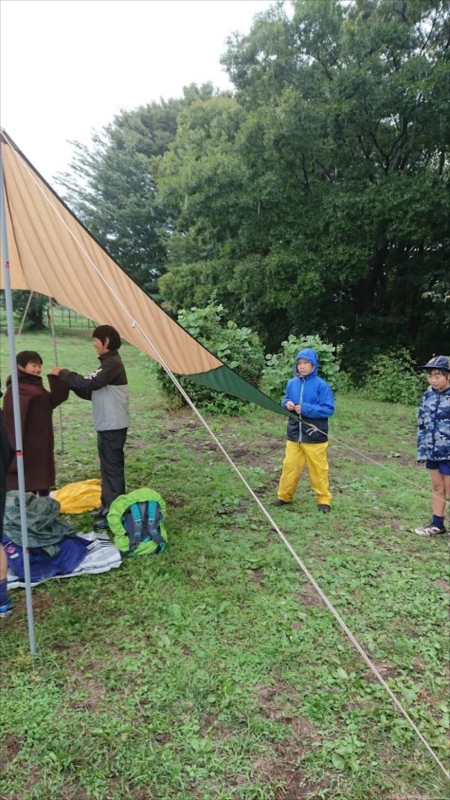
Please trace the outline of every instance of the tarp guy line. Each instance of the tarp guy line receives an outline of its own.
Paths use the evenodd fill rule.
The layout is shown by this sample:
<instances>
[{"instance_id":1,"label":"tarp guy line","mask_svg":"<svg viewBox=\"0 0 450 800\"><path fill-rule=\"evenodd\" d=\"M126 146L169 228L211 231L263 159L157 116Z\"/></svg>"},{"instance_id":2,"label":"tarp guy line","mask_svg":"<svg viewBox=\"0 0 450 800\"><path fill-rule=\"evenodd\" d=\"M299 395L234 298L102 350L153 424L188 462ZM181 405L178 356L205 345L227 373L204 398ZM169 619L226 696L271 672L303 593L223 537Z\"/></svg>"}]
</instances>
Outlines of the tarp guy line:
<instances>
[{"instance_id":1,"label":"tarp guy line","mask_svg":"<svg viewBox=\"0 0 450 800\"><path fill-rule=\"evenodd\" d=\"M32 290L29 295L25 309L16 335L16 342L20 336L22 332L23 327L26 320L30 304L33 297L34 292Z\"/></svg>"},{"instance_id":2,"label":"tarp guy line","mask_svg":"<svg viewBox=\"0 0 450 800\"><path fill-rule=\"evenodd\" d=\"M202 373L192 374L186 374L189 378L203 385L232 394L286 416L290 415L275 402L247 382L227 367L201 345L183 329L183 331L187 338L194 342L203 350L213 357L217 367L208 372L209 380L202 380ZM16 159L22 163L26 171L44 200L50 207L78 248L93 268L118 305L131 322L131 329L137 328L154 354L158 353L157 349L136 322L121 299L90 256L83 245L75 235L59 212L54 203L45 193L43 188L37 179L38 173L36 174L3 130L2 132L3 138L10 143L10 149ZM363 457L421 491L435 496L427 490L370 458L344 442L330 436L329 439L337 442ZM233 391L232 387L225 385L230 383L227 374L223 375L224 369L235 378L235 389L239 386L241 391ZM46 190L50 192L51 197L56 199L62 204L62 208L67 211L63 203L55 193L45 185L44 179L42 179ZM69 218L75 220L78 225L90 236L88 232L72 213L68 211ZM250 392L251 397L245 391L246 386ZM160 360L161 356L155 355L156 360ZM122 270L113 262L116 269ZM213 373L215 378L210 377Z\"/></svg>"},{"instance_id":3,"label":"tarp guy line","mask_svg":"<svg viewBox=\"0 0 450 800\"><path fill-rule=\"evenodd\" d=\"M294 549L252 489L217 437L209 426L204 418L175 376L162 359L161 364L175 385L217 445L268 520L300 567L310 582L322 599L365 662L380 683L389 695L399 711L405 718L445 776L450 780L450 774L439 759L403 706L392 691L340 615L307 568Z\"/></svg>"},{"instance_id":4,"label":"tarp guy line","mask_svg":"<svg viewBox=\"0 0 450 800\"><path fill-rule=\"evenodd\" d=\"M397 478L431 497L439 497L427 488L420 486L410 479L406 478L393 470L361 452L342 441L332 436L328 432L328 439L342 445L349 450L350 450L380 468L388 472Z\"/></svg>"},{"instance_id":5,"label":"tarp guy line","mask_svg":"<svg viewBox=\"0 0 450 800\"><path fill-rule=\"evenodd\" d=\"M162 363L162 358L157 349L130 313L120 297L110 284L84 247L71 230L55 206L44 193L32 170L31 170L26 162L22 162L29 175L46 203L48 203L77 246L91 265L101 280L128 318L131 324L132 329L138 329L141 334L154 353L156 360ZM334 437L329 434L329 439L334 441L340 444L388 472L389 472L422 492L430 492L419 486L412 481L400 475L384 465L377 462L356 449ZM17 158L21 157L13 147L13 151Z\"/></svg>"},{"instance_id":6,"label":"tarp guy line","mask_svg":"<svg viewBox=\"0 0 450 800\"><path fill-rule=\"evenodd\" d=\"M210 434L257 503L303 571L350 639L373 673L384 687L397 707L405 717L425 746L443 771L446 776L450 777L443 766L401 704L393 694L364 651L314 579L297 555L288 541L284 536L250 487L207 424L203 419L188 396L174 376L166 362L160 358L160 362L167 373ZM83 249L85 255L96 271L101 280L107 285L110 292L114 295L112 288ZM116 293L115 300L132 322L131 328L138 326L135 321L119 299ZM74 241L82 249L78 241L61 216L57 214ZM45 199L49 201L42 189L32 175L33 181ZM154 346L139 326L140 333L155 351ZM223 365L214 358L218 365ZM30 175L29 167L26 166L27 171ZM15 148L14 153L18 157ZM280 413L279 406L277 412Z\"/></svg>"}]
</instances>

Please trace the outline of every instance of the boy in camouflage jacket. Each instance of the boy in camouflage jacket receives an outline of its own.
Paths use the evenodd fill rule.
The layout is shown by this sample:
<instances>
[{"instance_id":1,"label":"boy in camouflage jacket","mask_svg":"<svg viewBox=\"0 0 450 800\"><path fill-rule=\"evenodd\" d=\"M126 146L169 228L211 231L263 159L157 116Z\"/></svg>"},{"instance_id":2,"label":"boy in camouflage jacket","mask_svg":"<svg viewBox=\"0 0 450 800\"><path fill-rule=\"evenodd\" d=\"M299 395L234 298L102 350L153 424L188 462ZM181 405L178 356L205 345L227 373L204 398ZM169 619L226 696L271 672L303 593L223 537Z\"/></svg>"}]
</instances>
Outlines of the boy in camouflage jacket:
<instances>
[{"instance_id":1,"label":"boy in camouflage jacket","mask_svg":"<svg viewBox=\"0 0 450 800\"><path fill-rule=\"evenodd\" d=\"M426 369L429 386L422 398L418 413L417 460L423 462L429 471L432 487L432 504L433 516L430 524L415 529L416 534L424 536L433 536L447 533L444 522L446 501L450 496L450 359L446 356L438 356L433 358L420 369Z\"/></svg>"}]
</instances>

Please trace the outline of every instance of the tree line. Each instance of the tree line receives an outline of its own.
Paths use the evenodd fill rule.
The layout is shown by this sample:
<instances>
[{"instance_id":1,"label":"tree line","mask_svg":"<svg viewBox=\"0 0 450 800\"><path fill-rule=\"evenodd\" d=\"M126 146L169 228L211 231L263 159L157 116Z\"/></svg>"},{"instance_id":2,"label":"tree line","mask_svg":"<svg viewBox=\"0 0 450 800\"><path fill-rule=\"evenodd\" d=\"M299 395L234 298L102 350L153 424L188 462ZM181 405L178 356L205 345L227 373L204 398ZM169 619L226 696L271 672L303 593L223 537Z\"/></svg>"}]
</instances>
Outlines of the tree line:
<instances>
[{"instance_id":1,"label":"tree line","mask_svg":"<svg viewBox=\"0 0 450 800\"><path fill-rule=\"evenodd\" d=\"M255 329L267 349L273 351L290 335L315 334L336 345L353 370L365 369L377 352L405 348L418 359L442 350L449 321L449 178L450 0L282 0L257 17L248 35L232 35L221 60L234 88L232 92L219 92L210 84L185 87L182 98L157 101L119 115L92 139L90 147L74 142L74 156L68 172L58 178L70 206L112 256L140 286L174 315L183 309L206 306L212 299L232 311L235 322Z\"/></svg>"}]
</instances>

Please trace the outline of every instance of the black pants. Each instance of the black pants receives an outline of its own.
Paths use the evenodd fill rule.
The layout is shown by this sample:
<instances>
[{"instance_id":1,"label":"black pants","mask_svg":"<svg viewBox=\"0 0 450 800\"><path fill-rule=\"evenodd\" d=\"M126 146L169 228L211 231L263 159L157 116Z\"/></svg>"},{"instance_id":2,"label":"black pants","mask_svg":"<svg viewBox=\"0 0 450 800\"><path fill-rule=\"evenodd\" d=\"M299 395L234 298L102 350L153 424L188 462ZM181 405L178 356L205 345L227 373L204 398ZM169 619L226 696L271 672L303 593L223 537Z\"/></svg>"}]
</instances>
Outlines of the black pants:
<instances>
[{"instance_id":1,"label":"black pants","mask_svg":"<svg viewBox=\"0 0 450 800\"><path fill-rule=\"evenodd\" d=\"M124 458L124 447L127 435L127 428L114 430L98 431L97 436L98 451L100 460L102 491L101 495L102 511L103 515L107 513L111 504L116 497L125 493Z\"/></svg>"}]
</instances>

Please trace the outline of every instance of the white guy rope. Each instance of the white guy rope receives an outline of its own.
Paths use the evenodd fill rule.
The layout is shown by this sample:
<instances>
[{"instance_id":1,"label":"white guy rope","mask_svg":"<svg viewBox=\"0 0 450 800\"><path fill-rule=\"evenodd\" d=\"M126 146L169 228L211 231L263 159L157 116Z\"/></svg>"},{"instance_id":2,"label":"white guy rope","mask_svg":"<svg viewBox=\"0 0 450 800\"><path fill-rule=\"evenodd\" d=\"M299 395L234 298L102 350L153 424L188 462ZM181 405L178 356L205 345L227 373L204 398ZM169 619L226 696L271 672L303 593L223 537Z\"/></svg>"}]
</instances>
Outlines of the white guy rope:
<instances>
[{"instance_id":1,"label":"white guy rope","mask_svg":"<svg viewBox=\"0 0 450 800\"><path fill-rule=\"evenodd\" d=\"M389 473L404 482L409 484L409 485L433 498L442 499L429 489L419 485L414 481L403 476L390 468L370 457L353 447L347 444L347 443L332 436L328 433L328 439L342 446L370 462L379 468ZM315 426L309 423L305 423L311 426L310 427L315 428ZM301 414L300 416L300 421L302 421Z\"/></svg>"},{"instance_id":2,"label":"white guy rope","mask_svg":"<svg viewBox=\"0 0 450 800\"><path fill-rule=\"evenodd\" d=\"M20 336L22 332L23 327L26 320L29 308L34 293L32 290L29 295L25 309L16 335L17 340Z\"/></svg>"},{"instance_id":3,"label":"white guy rope","mask_svg":"<svg viewBox=\"0 0 450 800\"><path fill-rule=\"evenodd\" d=\"M287 538L280 529L248 483L221 443L168 366L165 363L162 357L139 326L134 324L157 356L162 366L186 401L210 435L272 526L319 595L322 599L367 665L386 691L399 711L403 715L425 747L442 771L446 778L450 780L450 774L439 759L403 706L392 691L358 641L298 555Z\"/></svg>"},{"instance_id":4,"label":"white guy rope","mask_svg":"<svg viewBox=\"0 0 450 800\"><path fill-rule=\"evenodd\" d=\"M398 710L404 717L431 756L444 774L446 778L450 780L450 774L439 759L401 703L385 681L380 673L339 614L280 529L263 505L229 455L168 366L160 353L140 326L134 319L94 262L92 260L76 237L68 227L58 211L42 191L34 176L25 162L23 162L33 180L37 185L43 196L70 234L77 245L128 317L132 328L137 329L154 353L156 359L161 365L185 400L225 457L291 554L307 578L335 618L371 671L386 691ZM14 149L15 154L19 159L19 155Z\"/></svg>"}]
</instances>

